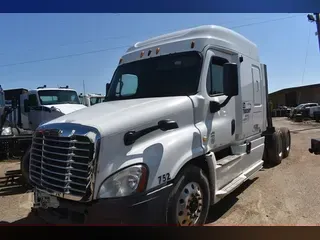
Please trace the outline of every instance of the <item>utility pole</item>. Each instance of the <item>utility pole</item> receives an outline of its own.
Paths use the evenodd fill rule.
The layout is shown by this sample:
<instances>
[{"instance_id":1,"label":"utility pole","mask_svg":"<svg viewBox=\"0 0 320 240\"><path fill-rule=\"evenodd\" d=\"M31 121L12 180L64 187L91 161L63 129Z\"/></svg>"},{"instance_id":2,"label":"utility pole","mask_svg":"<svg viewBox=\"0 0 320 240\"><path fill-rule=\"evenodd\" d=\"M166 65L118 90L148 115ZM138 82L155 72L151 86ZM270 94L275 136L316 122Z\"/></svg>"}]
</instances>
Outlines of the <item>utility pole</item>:
<instances>
[{"instance_id":1,"label":"utility pole","mask_svg":"<svg viewBox=\"0 0 320 240\"><path fill-rule=\"evenodd\" d=\"M316 23L317 29L316 36L318 37L319 49L320 52L320 13L312 13L314 14L309 14L307 15L308 21L313 23L314 22Z\"/></svg>"},{"instance_id":2,"label":"utility pole","mask_svg":"<svg viewBox=\"0 0 320 240\"><path fill-rule=\"evenodd\" d=\"M319 51L320 49L320 13L316 13L315 16L316 14L316 18L317 32L319 46Z\"/></svg>"},{"instance_id":3,"label":"utility pole","mask_svg":"<svg viewBox=\"0 0 320 240\"><path fill-rule=\"evenodd\" d=\"M83 95L85 95L85 81L83 79Z\"/></svg>"}]
</instances>

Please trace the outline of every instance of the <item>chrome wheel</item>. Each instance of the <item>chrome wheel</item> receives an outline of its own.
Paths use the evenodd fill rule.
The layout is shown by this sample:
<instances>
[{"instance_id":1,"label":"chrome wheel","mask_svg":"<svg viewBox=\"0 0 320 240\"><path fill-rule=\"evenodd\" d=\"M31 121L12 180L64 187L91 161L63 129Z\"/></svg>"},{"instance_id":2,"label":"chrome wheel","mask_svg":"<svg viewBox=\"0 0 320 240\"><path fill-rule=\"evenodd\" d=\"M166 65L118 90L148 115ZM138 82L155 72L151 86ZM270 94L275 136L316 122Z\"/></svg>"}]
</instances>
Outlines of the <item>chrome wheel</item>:
<instances>
[{"instance_id":1,"label":"chrome wheel","mask_svg":"<svg viewBox=\"0 0 320 240\"><path fill-rule=\"evenodd\" d=\"M183 189L178 199L177 208L177 217L178 221L181 226L188 226L196 224L199 219L202 212L203 206L203 194L199 184L195 183L196 182L191 182L186 185Z\"/></svg>"}]
</instances>

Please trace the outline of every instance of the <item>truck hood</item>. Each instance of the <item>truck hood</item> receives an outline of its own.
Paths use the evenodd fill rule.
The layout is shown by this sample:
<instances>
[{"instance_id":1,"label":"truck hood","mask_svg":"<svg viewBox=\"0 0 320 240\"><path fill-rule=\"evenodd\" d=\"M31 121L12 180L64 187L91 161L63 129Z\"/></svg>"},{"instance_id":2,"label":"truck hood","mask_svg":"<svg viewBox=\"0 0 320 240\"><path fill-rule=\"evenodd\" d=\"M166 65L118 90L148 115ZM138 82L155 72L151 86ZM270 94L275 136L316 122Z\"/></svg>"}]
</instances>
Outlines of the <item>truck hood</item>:
<instances>
[{"instance_id":1,"label":"truck hood","mask_svg":"<svg viewBox=\"0 0 320 240\"><path fill-rule=\"evenodd\" d=\"M50 108L55 108L59 111L65 115L84 108L88 108L85 105L81 104L56 104L54 105L46 105L44 106L48 108L52 109Z\"/></svg>"},{"instance_id":2,"label":"truck hood","mask_svg":"<svg viewBox=\"0 0 320 240\"><path fill-rule=\"evenodd\" d=\"M177 97L172 97L150 98L136 99L106 102L97 104L91 107L79 110L52 120L42 125L48 125L54 123L74 123L93 127L99 130L100 134L103 136L119 133L128 129L138 128L144 126L155 125L159 120L168 118L174 118L182 111L192 111L192 102L190 98L186 96L181 96Z\"/></svg>"}]
</instances>

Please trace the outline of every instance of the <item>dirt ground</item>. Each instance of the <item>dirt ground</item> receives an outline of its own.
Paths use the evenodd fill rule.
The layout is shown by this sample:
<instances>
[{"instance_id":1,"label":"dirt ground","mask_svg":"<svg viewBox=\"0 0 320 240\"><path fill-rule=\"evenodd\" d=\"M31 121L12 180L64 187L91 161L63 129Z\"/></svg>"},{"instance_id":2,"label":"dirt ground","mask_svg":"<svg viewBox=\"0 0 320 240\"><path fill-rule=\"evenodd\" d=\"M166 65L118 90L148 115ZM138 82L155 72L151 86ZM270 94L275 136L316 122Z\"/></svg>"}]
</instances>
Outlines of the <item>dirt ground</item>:
<instances>
[{"instance_id":1,"label":"dirt ground","mask_svg":"<svg viewBox=\"0 0 320 240\"><path fill-rule=\"evenodd\" d=\"M313 122L294 123L284 118L274 118L274 124L276 127L287 126L291 131L292 142L290 156L284 160L280 165L273 168L263 169L215 206L211 208L208 218L208 225L308 225L320 224L320 156L316 156L308 152L311 138L320 138L320 124ZM37 218L27 217L30 212L30 208L32 204L32 193L27 193L28 190L17 183L4 187L4 183L0 181L0 223L42 223ZM3 177L5 171L10 170L19 169L19 162L0 162L0 177Z\"/></svg>"}]
</instances>

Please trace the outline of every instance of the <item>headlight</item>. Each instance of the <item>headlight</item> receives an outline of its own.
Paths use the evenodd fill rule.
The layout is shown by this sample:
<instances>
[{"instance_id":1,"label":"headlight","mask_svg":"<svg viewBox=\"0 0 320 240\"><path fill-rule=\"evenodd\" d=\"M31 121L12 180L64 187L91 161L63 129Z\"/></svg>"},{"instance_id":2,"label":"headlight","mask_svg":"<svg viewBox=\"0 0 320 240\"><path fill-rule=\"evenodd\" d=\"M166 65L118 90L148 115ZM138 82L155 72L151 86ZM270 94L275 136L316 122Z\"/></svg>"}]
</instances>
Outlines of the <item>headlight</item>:
<instances>
[{"instance_id":1,"label":"headlight","mask_svg":"<svg viewBox=\"0 0 320 240\"><path fill-rule=\"evenodd\" d=\"M10 127L4 127L6 128L2 128L1 136L2 135L6 135L4 136L12 135L12 128Z\"/></svg>"},{"instance_id":2,"label":"headlight","mask_svg":"<svg viewBox=\"0 0 320 240\"><path fill-rule=\"evenodd\" d=\"M124 197L135 193L144 191L147 183L148 171L144 165L140 164L138 165L134 165L126 168L114 174L106 179L101 185L99 189L98 197L101 198Z\"/></svg>"}]
</instances>

